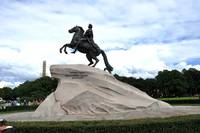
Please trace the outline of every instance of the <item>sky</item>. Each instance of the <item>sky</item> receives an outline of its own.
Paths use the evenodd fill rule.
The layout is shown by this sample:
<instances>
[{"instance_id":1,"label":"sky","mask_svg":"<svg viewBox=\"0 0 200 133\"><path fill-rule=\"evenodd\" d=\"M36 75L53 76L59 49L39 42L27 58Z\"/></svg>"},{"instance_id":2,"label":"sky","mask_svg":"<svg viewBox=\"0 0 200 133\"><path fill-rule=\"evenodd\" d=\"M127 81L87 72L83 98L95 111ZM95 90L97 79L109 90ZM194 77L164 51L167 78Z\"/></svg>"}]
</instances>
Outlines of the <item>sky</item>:
<instances>
[{"instance_id":1,"label":"sky","mask_svg":"<svg viewBox=\"0 0 200 133\"><path fill-rule=\"evenodd\" d=\"M54 64L89 64L84 54L78 52L75 54L70 54L71 49L67 49L68 55L59 53L59 48L66 43L70 43L73 35L67 31L77 25L81 26L86 30L89 23L93 24L94 41L98 44L100 48L106 52L109 62L114 68L113 73L125 76L131 76L137 78L153 78L157 75L158 71L175 69L180 71L183 69L195 68L200 70L200 1L198 0L125 0L121 1L109 0L0 0L0 88L7 86L14 87L28 80L34 80L41 76L43 59L47 61L47 72L50 77L49 67ZM105 68L102 56L97 56L100 60L96 67L101 69Z\"/></svg>"}]
</instances>

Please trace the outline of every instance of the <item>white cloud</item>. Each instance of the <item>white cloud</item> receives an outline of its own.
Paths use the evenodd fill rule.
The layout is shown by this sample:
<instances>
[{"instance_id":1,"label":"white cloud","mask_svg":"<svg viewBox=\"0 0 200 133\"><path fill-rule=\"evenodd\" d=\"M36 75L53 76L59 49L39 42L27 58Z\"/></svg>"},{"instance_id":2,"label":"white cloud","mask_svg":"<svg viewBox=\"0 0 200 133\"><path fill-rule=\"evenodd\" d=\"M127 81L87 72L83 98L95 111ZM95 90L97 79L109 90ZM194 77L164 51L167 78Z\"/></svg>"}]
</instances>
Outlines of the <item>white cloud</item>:
<instances>
[{"instance_id":1,"label":"white cloud","mask_svg":"<svg viewBox=\"0 0 200 133\"><path fill-rule=\"evenodd\" d=\"M13 88L14 87L19 85L21 83L19 82L12 82L0 81L0 88L7 87L8 87L8 86Z\"/></svg>"},{"instance_id":2,"label":"white cloud","mask_svg":"<svg viewBox=\"0 0 200 133\"><path fill-rule=\"evenodd\" d=\"M200 65L192 65L188 64L185 62L181 62L177 64L173 67L176 69L180 71L182 71L184 69L194 68L198 70L200 70Z\"/></svg>"},{"instance_id":3,"label":"white cloud","mask_svg":"<svg viewBox=\"0 0 200 133\"><path fill-rule=\"evenodd\" d=\"M149 75L151 75L150 78L151 77L155 76L156 72L160 70L167 69L167 66L163 60L161 60L158 54L160 51L161 50L166 50L163 48L167 46L153 45L133 45L129 50L125 50L113 51L109 52L109 58L110 56L111 65L112 63L115 69L116 67L116 72L131 76L140 77L142 74L143 76L141 77L149 77ZM138 74L137 72L134 72L138 70ZM144 74L146 73L147 75Z\"/></svg>"},{"instance_id":4,"label":"white cloud","mask_svg":"<svg viewBox=\"0 0 200 133\"><path fill-rule=\"evenodd\" d=\"M200 58L200 45L197 44L196 40L192 40L194 41L183 42L179 44L175 43L171 44L153 44L133 45L130 49L126 50L117 50L108 52L110 59L111 63L116 69L115 71L120 74L137 77L144 77L142 78L154 77L157 73L159 71L166 69L176 69L181 70L184 68L188 69L189 68L195 68L199 70L200 70L200 69L199 65L192 65L188 64L182 61L186 61L192 58L192 57L196 58Z\"/></svg>"}]
</instances>

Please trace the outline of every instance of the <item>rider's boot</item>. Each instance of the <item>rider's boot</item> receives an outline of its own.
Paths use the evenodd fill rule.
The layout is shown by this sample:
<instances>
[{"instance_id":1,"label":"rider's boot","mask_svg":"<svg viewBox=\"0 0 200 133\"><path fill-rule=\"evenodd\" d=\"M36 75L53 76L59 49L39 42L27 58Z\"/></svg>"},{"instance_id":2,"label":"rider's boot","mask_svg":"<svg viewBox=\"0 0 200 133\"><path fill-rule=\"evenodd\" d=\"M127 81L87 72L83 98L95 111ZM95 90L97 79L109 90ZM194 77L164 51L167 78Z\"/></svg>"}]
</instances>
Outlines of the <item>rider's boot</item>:
<instances>
[{"instance_id":1,"label":"rider's boot","mask_svg":"<svg viewBox=\"0 0 200 133\"><path fill-rule=\"evenodd\" d=\"M70 52L74 54L75 54L77 50L76 48L73 52Z\"/></svg>"},{"instance_id":2,"label":"rider's boot","mask_svg":"<svg viewBox=\"0 0 200 133\"><path fill-rule=\"evenodd\" d=\"M77 43L74 49L76 49L72 52L71 53L75 54L77 50L77 48L79 44L80 43Z\"/></svg>"}]
</instances>

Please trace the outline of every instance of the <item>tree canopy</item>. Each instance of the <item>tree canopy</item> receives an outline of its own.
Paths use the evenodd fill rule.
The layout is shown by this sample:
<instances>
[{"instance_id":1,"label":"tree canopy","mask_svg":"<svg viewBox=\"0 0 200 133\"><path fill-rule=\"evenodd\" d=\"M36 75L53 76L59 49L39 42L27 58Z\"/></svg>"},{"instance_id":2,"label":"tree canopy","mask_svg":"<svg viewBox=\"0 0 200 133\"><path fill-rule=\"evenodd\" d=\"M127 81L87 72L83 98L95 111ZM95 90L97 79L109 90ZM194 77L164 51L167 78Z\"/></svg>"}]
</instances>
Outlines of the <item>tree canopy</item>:
<instances>
[{"instance_id":1,"label":"tree canopy","mask_svg":"<svg viewBox=\"0 0 200 133\"><path fill-rule=\"evenodd\" d=\"M125 82L138 88L150 95L150 96L158 98L159 97L172 97L191 96L200 95L200 71L197 70L193 68L187 69L189 70L184 69L180 72L176 70L170 70L172 71L167 70L159 71L157 76L155 78L149 79L138 79L131 77L125 77L117 75L115 75L116 78L121 81Z\"/></svg>"},{"instance_id":2,"label":"tree canopy","mask_svg":"<svg viewBox=\"0 0 200 133\"><path fill-rule=\"evenodd\" d=\"M46 77L42 77L33 81L27 81L22 84L21 84L13 89L9 88L10 87L5 87L1 89L0 90L0 97L1 97L6 100L10 100L18 98L23 99L25 99L29 101L36 100L40 100L44 99L52 92L56 89L58 82L58 80L54 78L51 78L47 76Z\"/></svg>"}]
</instances>

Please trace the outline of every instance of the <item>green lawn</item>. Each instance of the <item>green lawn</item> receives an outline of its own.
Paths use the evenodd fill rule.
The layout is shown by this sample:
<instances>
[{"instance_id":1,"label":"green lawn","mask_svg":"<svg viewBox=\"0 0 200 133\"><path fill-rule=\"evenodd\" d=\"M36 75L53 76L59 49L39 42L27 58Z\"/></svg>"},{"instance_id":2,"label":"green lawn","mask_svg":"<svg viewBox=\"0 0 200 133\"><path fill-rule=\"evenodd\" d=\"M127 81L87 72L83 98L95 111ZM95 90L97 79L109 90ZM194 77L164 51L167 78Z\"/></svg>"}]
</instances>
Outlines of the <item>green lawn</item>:
<instances>
[{"instance_id":1,"label":"green lawn","mask_svg":"<svg viewBox=\"0 0 200 133\"><path fill-rule=\"evenodd\" d=\"M16 128L18 133L38 133L36 132L45 133L49 133L53 132L58 133L162 133L199 133L200 131L200 115L190 115L188 116L184 116L165 118L153 118L145 119L123 120L112 120L104 121L106 120L98 121L86 121L64 122L10 122L7 124L15 126Z\"/></svg>"},{"instance_id":2,"label":"green lawn","mask_svg":"<svg viewBox=\"0 0 200 133\"><path fill-rule=\"evenodd\" d=\"M200 101L199 97L177 97L173 98L160 98L158 99L168 103L172 105L174 105L179 106L177 105L186 106L200 106Z\"/></svg>"},{"instance_id":3,"label":"green lawn","mask_svg":"<svg viewBox=\"0 0 200 133\"><path fill-rule=\"evenodd\" d=\"M171 98L159 98L159 100L198 100L200 98L198 97L175 97Z\"/></svg>"}]
</instances>

